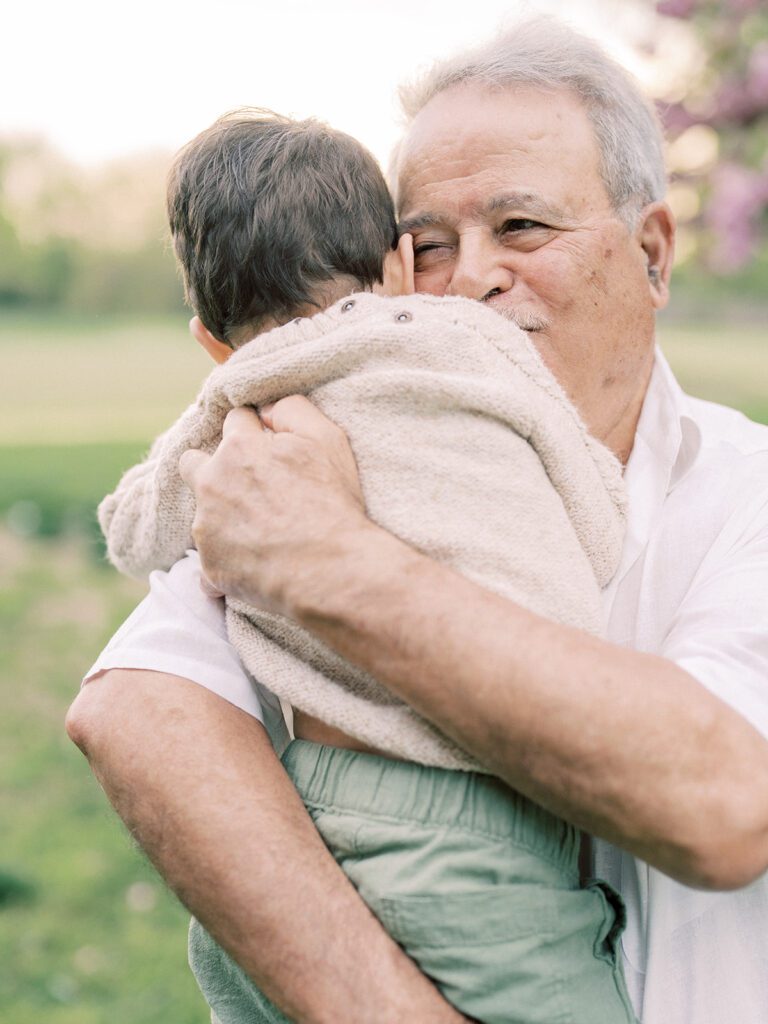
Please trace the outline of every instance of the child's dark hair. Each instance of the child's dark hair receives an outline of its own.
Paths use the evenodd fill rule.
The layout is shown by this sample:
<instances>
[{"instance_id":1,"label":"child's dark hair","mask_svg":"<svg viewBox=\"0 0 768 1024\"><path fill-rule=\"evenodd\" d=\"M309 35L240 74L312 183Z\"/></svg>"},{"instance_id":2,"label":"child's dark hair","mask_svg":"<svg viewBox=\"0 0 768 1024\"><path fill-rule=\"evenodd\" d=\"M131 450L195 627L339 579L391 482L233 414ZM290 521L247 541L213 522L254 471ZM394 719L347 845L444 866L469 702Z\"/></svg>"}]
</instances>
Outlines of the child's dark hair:
<instances>
[{"instance_id":1,"label":"child's dark hair","mask_svg":"<svg viewBox=\"0 0 768 1024\"><path fill-rule=\"evenodd\" d=\"M315 304L317 287L337 275L350 275L363 289L382 279L384 255L398 243L393 204L377 162L355 139L314 120L296 121L262 109L246 108L224 115L180 151L168 176L167 209L175 251L182 267L188 302L214 336L233 345L233 334L246 326L256 331L265 317L288 321L303 306Z\"/></svg>"}]
</instances>

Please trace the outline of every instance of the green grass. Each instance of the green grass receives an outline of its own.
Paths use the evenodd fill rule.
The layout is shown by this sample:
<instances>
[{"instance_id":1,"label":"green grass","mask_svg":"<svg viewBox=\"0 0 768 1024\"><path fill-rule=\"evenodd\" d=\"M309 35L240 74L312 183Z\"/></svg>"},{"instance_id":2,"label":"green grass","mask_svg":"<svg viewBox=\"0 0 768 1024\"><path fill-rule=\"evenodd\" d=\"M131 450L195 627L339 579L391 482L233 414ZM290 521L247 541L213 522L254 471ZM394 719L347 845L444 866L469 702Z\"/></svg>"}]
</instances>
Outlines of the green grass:
<instances>
[{"instance_id":1,"label":"green grass","mask_svg":"<svg viewBox=\"0 0 768 1024\"><path fill-rule=\"evenodd\" d=\"M186 914L163 888L114 817L82 757L63 732L63 715L92 659L139 598L140 588L92 565L78 541L23 539L0 530L1 593L0 597L0 773L0 949L0 1017L5 1024L201 1024L208 1015L185 962Z\"/></svg>"},{"instance_id":2,"label":"green grass","mask_svg":"<svg viewBox=\"0 0 768 1024\"><path fill-rule=\"evenodd\" d=\"M81 532L95 538L98 530L94 510L102 497L113 488L123 472L143 456L147 446L141 442L104 443L61 445L13 445L0 447L0 513L4 512L17 532L28 535L52 536L61 533Z\"/></svg>"},{"instance_id":3,"label":"green grass","mask_svg":"<svg viewBox=\"0 0 768 1024\"><path fill-rule=\"evenodd\" d=\"M0 515L10 515L10 526L24 534L51 535L75 530L96 538L95 506L103 495L114 487L122 472L143 455L153 437L168 425L194 397L211 363L187 332L185 320L81 317L18 313L4 316L0 324L0 468Z\"/></svg>"},{"instance_id":4,"label":"green grass","mask_svg":"<svg viewBox=\"0 0 768 1024\"><path fill-rule=\"evenodd\" d=\"M33 315L4 316L0 324L0 358L4 370L0 376L0 437L4 444L74 444L135 441L146 442L171 422L194 397L204 376L213 365L189 334L183 320L67 319Z\"/></svg>"},{"instance_id":5,"label":"green grass","mask_svg":"<svg viewBox=\"0 0 768 1024\"><path fill-rule=\"evenodd\" d=\"M186 965L186 915L145 862L108 806L84 760L64 734L63 719L83 674L111 634L140 599L142 589L107 571L94 556L95 504L146 449L151 439L193 398L209 363L186 332L184 322L4 315L0 327L0 525L0 648L0 837L0 1020L8 1024L202 1024L209 1016Z\"/></svg>"},{"instance_id":6,"label":"green grass","mask_svg":"<svg viewBox=\"0 0 768 1024\"><path fill-rule=\"evenodd\" d=\"M768 423L768 337L765 328L751 325L686 325L668 323L662 318L659 330L660 343L683 388L691 394L737 408L759 422ZM763 320L768 322L768 309Z\"/></svg>"}]
</instances>

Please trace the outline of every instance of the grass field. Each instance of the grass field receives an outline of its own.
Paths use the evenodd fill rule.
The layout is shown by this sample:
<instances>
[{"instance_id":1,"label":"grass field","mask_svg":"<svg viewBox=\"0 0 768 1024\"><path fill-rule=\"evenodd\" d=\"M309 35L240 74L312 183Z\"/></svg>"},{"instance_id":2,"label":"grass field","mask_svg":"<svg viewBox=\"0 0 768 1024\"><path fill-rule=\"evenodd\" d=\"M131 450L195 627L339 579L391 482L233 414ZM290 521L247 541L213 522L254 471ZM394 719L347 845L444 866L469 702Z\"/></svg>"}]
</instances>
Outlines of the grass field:
<instances>
[{"instance_id":1,"label":"grass field","mask_svg":"<svg viewBox=\"0 0 768 1024\"><path fill-rule=\"evenodd\" d=\"M691 394L740 409L753 419L768 423L768 329L756 324L690 326L668 323L662 318L659 328L659 341L683 388ZM768 308L763 314L763 323L768 322Z\"/></svg>"},{"instance_id":2,"label":"grass field","mask_svg":"<svg viewBox=\"0 0 768 1024\"><path fill-rule=\"evenodd\" d=\"M81 757L63 734L63 717L84 670L141 595L140 588L117 577L102 564L95 538L93 506L151 441L193 397L208 364L180 324L165 322L59 320L17 316L0 322L0 668L0 779L0 949L0 1020L5 1024L203 1024L208 1016L185 965L186 916L157 881L115 819ZM662 321L659 335L682 384L694 393L739 407L768 423L768 351L763 330L748 325L688 327Z\"/></svg>"},{"instance_id":3,"label":"grass field","mask_svg":"<svg viewBox=\"0 0 768 1024\"><path fill-rule=\"evenodd\" d=\"M187 332L185 321L98 319L81 320L4 314L0 326L0 357L4 362L0 381L0 434L3 444L64 444L148 440L195 396L199 383L212 364Z\"/></svg>"},{"instance_id":4,"label":"grass field","mask_svg":"<svg viewBox=\"0 0 768 1024\"><path fill-rule=\"evenodd\" d=\"M81 755L64 736L63 717L83 674L107 639L141 597L142 588L119 578L101 563L93 516L96 502L144 451L150 438L193 398L208 364L181 323L78 320L13 317L0 321L0 667L0 837L0 1020L5 1024L203 1024L209 1016L186 965L186 913L162 887L112 813Z\"/></svg>"},{"instance_id":5,"label":"grass field","mask_svg":"<svg viewBox=\"0 0 768 1024\"><path fill-rule=\"evenodd\" d=\"M93 563L77 538L19 538L3 527L0 531L0 702L3 710L0 726L0 929L0 1020L7 1024L202 1024L207 1019L201 998L185 965L186 915L160 884L117 822L82 758L63 733L63 717L87 665L140 596L140 589Z\"/></svg>"}]
</instances>

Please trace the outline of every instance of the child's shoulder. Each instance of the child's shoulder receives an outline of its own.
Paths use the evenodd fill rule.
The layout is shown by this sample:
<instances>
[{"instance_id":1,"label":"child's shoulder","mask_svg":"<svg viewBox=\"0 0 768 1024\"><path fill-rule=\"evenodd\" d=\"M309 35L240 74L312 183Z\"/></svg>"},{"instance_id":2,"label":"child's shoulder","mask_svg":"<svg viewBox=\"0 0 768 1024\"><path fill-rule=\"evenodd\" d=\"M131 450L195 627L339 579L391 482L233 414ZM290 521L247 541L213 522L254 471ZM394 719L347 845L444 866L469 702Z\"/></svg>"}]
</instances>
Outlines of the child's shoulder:
<instances>
[{"instance_id":1,"label":"child's shoulder","mask_svg":"<svg viewBox=\"0 0 768 1024\"><path fill-rule=\"evenodd\" d=\"M425 364L429 370L507 377L507 371L523 377L522 386L533 386L562 401L564 397L527 333L484 303L460 297L419 294L384 296L369 292L354 292L312 316L298 318L262 334L239 348L224 365L215 369L213 376L228 380L234 375L268 371L272 365L287 361L322 362L343 376L343 367L364 357L372 364L382 358L415 365Z\"/></svg>"},{"instance_id":2,"label":"child's shoulder","mask_svg":"<svg viewBox=\"0 0 768 1024\"><path fill-rule=\"evenodd\" d=\"M396 296L384 296L369 292L361 292L348 295L311 320L321 323L325 317L325 330L330 329L337 324L356 322L374 327L410 324L410 331L418 331L420 324L426 332L433 327L457 333L464 337L474 334L487 340L514 346L521 350L531 348L530 339L514 322L500 315L491 308L478 301L456 296L439 296L418 293Z\"/></svg>"}]
</instances>

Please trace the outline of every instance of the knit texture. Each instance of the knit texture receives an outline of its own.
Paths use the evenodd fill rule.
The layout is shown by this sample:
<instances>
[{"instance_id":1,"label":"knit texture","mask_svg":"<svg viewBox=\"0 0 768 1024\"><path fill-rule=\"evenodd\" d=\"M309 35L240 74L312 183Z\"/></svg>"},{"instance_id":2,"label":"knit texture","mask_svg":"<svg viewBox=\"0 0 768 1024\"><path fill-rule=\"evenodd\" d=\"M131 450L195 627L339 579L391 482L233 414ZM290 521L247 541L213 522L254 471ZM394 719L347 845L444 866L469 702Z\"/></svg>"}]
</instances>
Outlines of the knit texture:
<instances>
[{"instance_id":1,"label":"knit texture","mask_svg":"<svg viewBox=\"0 0 768 1024\"><path fill-rule=\"evenodd\" d=\"M309 319L301 319L253 339L210 374L197 400L153 446L145 463L130 469L98 510L111 561L121 570L138 578L171 565L192 545L193 497L178 473L179 458L186 449L216 450L226 414L234 407L264 405L291 394L305 394L348 434L358 465L367 511L373 520L430 557L447 564L484 587L553 620L597 634L602 631L600 593L618 567L625 524L625 498L620 463L588 430L524 332L481 304L464 299L415 296L384 298L363 292ZM286 618L227 600L227 631L246 668L260 682L295 707L390 755L430 765L483 771L472 758L373 679Z\"/></svg>"}]
</instances>

